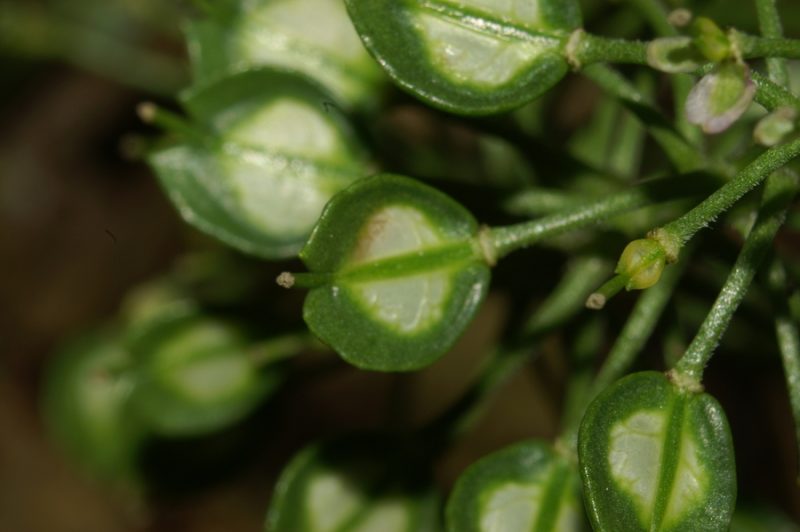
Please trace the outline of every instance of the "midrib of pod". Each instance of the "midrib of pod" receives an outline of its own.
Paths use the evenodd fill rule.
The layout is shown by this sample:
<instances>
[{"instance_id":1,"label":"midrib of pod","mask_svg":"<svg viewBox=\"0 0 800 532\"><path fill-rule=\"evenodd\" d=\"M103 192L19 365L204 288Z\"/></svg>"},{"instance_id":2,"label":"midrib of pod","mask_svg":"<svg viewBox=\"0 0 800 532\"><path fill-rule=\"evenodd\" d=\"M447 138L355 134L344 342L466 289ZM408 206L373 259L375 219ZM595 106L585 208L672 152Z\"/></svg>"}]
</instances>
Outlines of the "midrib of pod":
<instances>
[{"instance_id":1,"label":"midrib of pod","mask_svg":"<svg viewBox=\"0 0 800 532\"><path fill-rule=\"evenodd\" d=\"M472 240L463 240L446 245L426 248L425 249L397 255L346 268L332 275L333 280L361 282L392 279L399 277L410 276L453 267L457 265L481 259L475 250L475 245Z\"/></svg>"},{"instance_id":2,"label":"midrib of pod","mask_svg":"<svg viewBox=\"0 0 800 532\"><path fill-rule=\"evenodd\" d=\"M664 437L664 444L661 457L661 465L655 499L655 504L649 530L655 532L662 530L662 524L671 498L681 452L685 414L689 397L686 392L678 392L670 405L670 411Z\"/></svg>"},{"instance_id":3,"label":"midrib of pod","mask_svg":"<svg viewBox=\"0 0 800 532\"><path fill-rule=\"evenodd\" d=\"M570 479L570 468L569 464L560 461L550 474L549 478L547 479L544 494L541 500L541 509L533 526L530 532L554 532L556 529L557 521L562 510L566 498L568 497L571 486Z\"/></svg>"},{"instance_id":4,"label":"midrib of pod","mask_svg":"<svg viewBox=\"0 0 800 532\"><path fill-rule=\"evenodd\" d=\"M487 13L466 7L454 5L448 2L440 0L412 0L406 2L409 7L427 11L440 15L444 18L477 32L485 34L505 40L511 38L531 42L539 42L543 39L554 40L554 49L556 44L565 45L568 33L555 30L548 32L536 32L532 30L505 20L499 19Z\"/></svg>"}]
</instances>

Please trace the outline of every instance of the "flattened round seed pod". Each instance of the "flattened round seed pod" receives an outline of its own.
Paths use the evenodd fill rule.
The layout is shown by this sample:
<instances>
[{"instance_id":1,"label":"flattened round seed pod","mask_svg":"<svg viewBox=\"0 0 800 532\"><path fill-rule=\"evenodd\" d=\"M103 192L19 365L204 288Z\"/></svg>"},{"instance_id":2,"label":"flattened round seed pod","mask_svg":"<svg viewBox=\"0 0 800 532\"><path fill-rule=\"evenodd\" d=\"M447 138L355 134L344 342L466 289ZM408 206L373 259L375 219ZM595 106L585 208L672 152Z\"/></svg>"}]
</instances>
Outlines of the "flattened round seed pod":
<instances>
[{"instance_id":1,"label":"flattened round seed pod","mask_svg":"<svg viewBox=\"0 0 800 532\"><path fill-rule=\"evenodd\" d=\"M568 65L563 52L569 33L580 25L580 13L576 2L569 0L421 0L399 2L395 0L347 0L348 11L358 32L367 48L396 83L429 104L459 114L492 114L516 108L542 94L558 82L568 72Z\"/></svg>"},{"instance_id":2,"label":"flattened round seed pod","mask_svg":"<svg viewBox=\"0 0 800 532\"><path fill-rule=\"evenodd\" d=\"M439 497L430 486L428 465L418 463L399 442L388 438L352 438L344 440L308 447L296 455L281 474L269 508L266 530L273 532L431 532L439 530L438 515Z\"/></svg>"},{"instance_id":3,"label":"flattened round seed pod","mask_svg":"<svg viewBox=\"0 0 800 532\"><path fill-rule=\"evenodd\" d=\"M229 323L201 315L191 309L181 308L174 312L167 310L140 325L131 333L128 344L136 363L137 375L131 401L133 412L155 433L167 436L190 436L208 433L231 425L250 413L268 394L275 390L282 379L281 374L269 367L260 368L249 350L246 338L238 328Z\"/></svg>"},{"instance_id":4,"label":"flattened round seed pod","mask_svg":"<svg viewBox=\"0 0 800 532\"><path fill-rule=\"evenodd\" d=\"M447 503L446 514L447 530L451 532L490 532L500 530L508 532L572 532L586 529L580 497L580 480L575 466L556 453L549 444L536 440L519 443L491 454L472 464L459 478Z\"/></svg>"},{"instance_id":5,"label":"flattened round seed pod","mask_svg":"<svg viewBox=\"0 0 800 532\"><path fill-rule=\"evenodd\" d=\"M368 173L366 157L345 117L333 106L325 105L329 97L312 83L297 74L274 70L254 70L239 74L190 92L185 97L185 105L197 124L198 137L155 152L150 158L163 187L186 221L239 250L266 258L283 258L295 255L303 245L325 204L335 192Z\"/></svg>"},{"instance_id":6,"label":"flattened round seed pod","mask_svg":"<svg viewBox=\"0 0 800 532\"><path fill-rule=\"evenodd\" d=\"M206 19L187 23L185 30L191 59L194 83L202 85L227 75L260 66L273 66L294 69L323 84L345 107L368 107L376 103L377 88L385 79L380 70L364 48L354 29L341 0L243 0L235 2L226 12L216 13Z\"/></svg>"},{"instance_id":7,"label":"flattened round seed pod","mask_svg":"<svg viewBox=\"0 0 800 532\"><path fill-rule=\"evenodd\" d=\"M679 390L660 372L642 372L625 377L600 394L587 409L579 432L579 455L586 507L595 530L619 532L634 531L724 531L728 529L735 503L736 484L733 448L727 421L719 404L710 395Z\"/></svg>"},{"instance_id":8,"label":"flattened round seed pod","mask_svg":"<svg viewBox=\"0 0 800 532\"><path fill-rule=\"evenodd\" d=\"M429 365L446 352L465 329L485 296L490 276L489 266L476 254L474 241L478 228L473 216L460 205L439 191L408 178L391 175L379 175L359 181L334 197L324 211L301 255L309 270L325 278L325 282L309 291L304 306L304 319L311 330L322 340L330 345L348 362L361 368L382 371L409 371Z\"/></svg>"},{"instance_id":9,"label":"flattened round seed pod","mask_svg":"<svg viewBox=\"0 0 800 532\"><path fill-rule=\"evenodd\" d=\"M134 477L139 448L145 434L143 426L129 416L128 403L133 384L133 375L129 368L131 360L112 330L90 334L71 343L54 358L45 375L43 401L44 419L50 433L78 463L94 474L110 480L121 480Z\"/></svg>"}]
</instances>

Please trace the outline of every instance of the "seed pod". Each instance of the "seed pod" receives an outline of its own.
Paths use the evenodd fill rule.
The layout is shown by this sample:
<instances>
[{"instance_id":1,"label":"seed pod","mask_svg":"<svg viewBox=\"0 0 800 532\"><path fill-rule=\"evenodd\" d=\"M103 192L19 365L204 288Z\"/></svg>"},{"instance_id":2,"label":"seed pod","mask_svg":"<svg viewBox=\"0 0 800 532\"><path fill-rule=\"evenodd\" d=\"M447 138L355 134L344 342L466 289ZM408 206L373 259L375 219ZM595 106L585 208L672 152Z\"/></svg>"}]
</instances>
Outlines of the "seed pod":
<instances>
[{"instance_id":1,"label":"seed pod","mask_svg":"<svg viewBox=\"0 0 800 532\"><path fill-rule=\"evenodd\" d=\"M735 504L736 484L733 448L727 421L719 404L709 395L680 390L661 373L645 372L627 376L609 387L594 400L587 410L579 431L579 456L585 502L594 530L602 532L703 530L711 532L727 530Z\"/></svg>"}]
</instances>

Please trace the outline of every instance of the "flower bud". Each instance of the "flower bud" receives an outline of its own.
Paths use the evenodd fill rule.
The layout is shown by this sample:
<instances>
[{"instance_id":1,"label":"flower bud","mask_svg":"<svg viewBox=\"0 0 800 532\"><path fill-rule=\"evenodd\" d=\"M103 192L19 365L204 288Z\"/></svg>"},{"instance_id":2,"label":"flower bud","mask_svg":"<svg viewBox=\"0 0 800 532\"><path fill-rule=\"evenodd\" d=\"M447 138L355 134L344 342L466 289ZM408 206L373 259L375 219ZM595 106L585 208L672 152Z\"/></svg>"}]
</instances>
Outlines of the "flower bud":
<instances>
[{"instance_id":1,"label":"flower bud","mask_svg":"<svg viewBox=\"0 0 800 532\"><path fill-rule=\"evenodd\" d=\"M707 59L714 62L720 62L732 56L732 50L731 43L724 31L712 20L706 17L697 17L692 24L692 32L694 36L694 44L699 52Z\"/></svg>"},{"instance_id":2,"label":"flower bud","mask_svg":"<svg viewBox=\"0 0 800 532\"><path fill-rule=\"evenodd\" d=\"M616 273L627 277L626 290L649 288L657 283L665 266L665 252L659 243L651 239L638 239L628 244L622 253L616 269Z\"/></svg>"}]
</instances>

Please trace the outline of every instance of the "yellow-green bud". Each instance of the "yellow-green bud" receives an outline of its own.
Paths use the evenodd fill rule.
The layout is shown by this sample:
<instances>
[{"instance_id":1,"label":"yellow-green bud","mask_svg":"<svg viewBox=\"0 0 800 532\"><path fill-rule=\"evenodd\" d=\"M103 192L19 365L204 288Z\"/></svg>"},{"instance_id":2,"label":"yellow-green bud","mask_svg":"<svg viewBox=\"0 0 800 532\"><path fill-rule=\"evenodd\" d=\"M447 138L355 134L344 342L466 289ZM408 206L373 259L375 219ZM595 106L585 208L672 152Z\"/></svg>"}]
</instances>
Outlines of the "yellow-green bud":
<instances>
[{"instance_id":1,"label":"yellow-green bud","mask_svg":"<svg viewBox=\"0 0 800 532\"><path fill-rule=\"evenodd\" d=\"M706 17L697 17L692 24L692 32L694 36L694 43L698 50L709 60L715 62L720 62L732 56L732 48L731 43L724 31L712 20Z\"/></svg>"},{"instance_id":2,"label":"yellow-green bud","mask_svg":"<svg viewBox=\"0 0 800 532\"><path fill-rule=\"evenodd\" d=\"M665 266L666 258L665 251L659 243L651 239L638 239L628 244L622 253L616 269L616 273L627 277L626 290L649 288L657 283Z\"/></svg>"}]
</instances>

